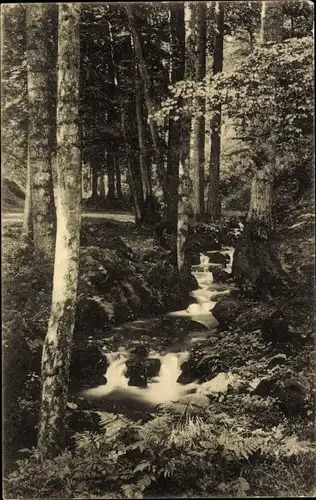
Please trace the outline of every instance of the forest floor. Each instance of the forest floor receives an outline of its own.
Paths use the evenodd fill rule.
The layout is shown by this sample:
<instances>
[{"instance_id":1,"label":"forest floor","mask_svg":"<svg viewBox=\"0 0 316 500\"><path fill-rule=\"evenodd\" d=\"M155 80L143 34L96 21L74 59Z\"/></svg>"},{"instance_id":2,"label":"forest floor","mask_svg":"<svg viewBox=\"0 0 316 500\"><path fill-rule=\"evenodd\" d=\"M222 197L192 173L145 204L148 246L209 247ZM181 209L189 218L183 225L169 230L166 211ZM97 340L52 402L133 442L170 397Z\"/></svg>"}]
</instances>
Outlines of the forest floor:
<instances>
[{"instance_id":1,"label":"forest floor","mask_svg":"<svg viewBox=\"0 0 316 500\"><path fill-rule=\"evenodd\" d=\"M102 472L95 471L96 482L92 487L83 473L80 480L75 479L79 466L75 460L71 462L66 457L49 464L59 474L67 466L73 475L71 481L67 473L61 477L59 486L50 486L44 467L39 474L31 465L13 474L8 490L16 493L17 482L22 482L25 492L29 492L37 475L37 494L47 498L60 487L60 496L75 497L76 489L83 491L84 498L100 498L101 491L108 493L101 498L137 498L164 495L169 490L176 496L288 496L313 496L315 463L314 435L315 405L314 369L315 341L313 330L313 302L312 298L314 267L314 210L312 201L308 198L288 207L279 214L276 234L278 253L283 266L299 284L295 292L267 303L240 299L241 311L230 326L220 328L219 333L206 344L194 347L190 357L192 375L207 381L227 373L231 381L223 390L199 394L201 401L207 395L210 406L203 405L196 411L195 403L188 408L185 422L181 424L182 417L164 407L151 421L142 423L140 434L133 421L122 416L118 419L111 414L100 422L108 428L105 440L107 458L99 451L93 450L111 478L102 486ZM88 234L93 224L94 245L119 236L140 260L155 249L155 239L136 230L129 214L101 214L84 216L82 233ZM3 260L4 264L14 249L21 230L21 219L3 219ZM86 454L82 456L81 448L84 437L78 437L80 469L89 469L90 443L85 442ZM124 445L127 430L134 445ZM34 405L24 401L28 412L34 411ZM225 215L226 217L245 214L241 211ZM26 282L23 289L29 289L30 283ZM282 311L282 319L274 313ZM117 468L117 474L113 470L113 462ZM208 470L214 470L211 478Z\"/></svg>"}]
</instances>

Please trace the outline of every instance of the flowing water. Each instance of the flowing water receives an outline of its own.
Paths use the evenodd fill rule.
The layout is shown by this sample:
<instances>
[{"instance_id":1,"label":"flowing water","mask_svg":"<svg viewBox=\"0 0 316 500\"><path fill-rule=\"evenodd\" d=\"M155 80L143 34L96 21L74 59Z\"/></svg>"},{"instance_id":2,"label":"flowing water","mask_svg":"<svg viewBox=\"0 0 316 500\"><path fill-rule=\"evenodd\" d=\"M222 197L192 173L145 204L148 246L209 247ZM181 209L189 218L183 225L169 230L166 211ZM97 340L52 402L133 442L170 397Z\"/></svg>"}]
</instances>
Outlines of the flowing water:
<instances>
[{"instance_id":1,"label":"flowing water","mask_svg":"<svg viewBox=\"0 0 316 500\"><path fill-rule=\"evenodd\" d=\"M182 396L192 391L197 385L196 383L183 385L177 382L182 371L181 366L189 357L191 348L198 342L203 342L216 331L218 323L211 312L216 303L216 298L230 293L233 285L214 283L212 268L219 266L230 274L231 270L234 248L225 248L220 251L208 252L208 255L200 254L200 264L193 266L193 272L198 284L198 289L191 292L191 296L194 301L186 310L175 311L168 314L167 317L180 317L189 319L205 326L205 331L199 332L194 331L189 332L187 341L182 344L182 352L169 352L162 354L153 351L149 355L149 359L160 359L160 367L158 375L147 379L147 388L142 388L129 385L129 379L126 375L127 371L127 362L132 353L127 349L122 347L116 352L111 352L106 354L109 365L105 375L107 383L103 385L85 390L81 394L86 400L140 401L152 407L162 403L176 401ZM227 265L212 263L212 254L225 253L229 258Z\"/></svg>"}]
</instances>

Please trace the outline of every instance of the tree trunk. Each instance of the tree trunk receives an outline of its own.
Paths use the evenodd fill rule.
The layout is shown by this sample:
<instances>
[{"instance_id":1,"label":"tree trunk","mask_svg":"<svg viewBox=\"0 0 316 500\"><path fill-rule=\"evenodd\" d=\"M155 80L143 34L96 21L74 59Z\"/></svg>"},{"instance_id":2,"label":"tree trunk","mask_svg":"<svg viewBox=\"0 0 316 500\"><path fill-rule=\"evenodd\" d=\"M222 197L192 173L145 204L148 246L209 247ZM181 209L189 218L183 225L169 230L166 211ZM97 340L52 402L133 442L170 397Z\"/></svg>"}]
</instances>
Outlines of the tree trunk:
<instances>
[{"instance_id":1,"label":"tree trunk","mask_svg":"<svg viewBox=\"0 0 316 500\"><path fill-rule=\"evenodd\" d=\"M57 209L57 229L53 286L52 309L42 355L42 390L38 450L42 459L53 457L64 449L65 441L65 422L71 349L75 317L79 260L80 230L81 216L80 212L81 198L80 146L78 125L79 109L79 73L80 39L79 33L80 13L80 4L59 4L58 74L57 131L57 143L58 147L57 160L58 180Z\"/></svg>"},{"instance_id":2,"label":"tree trunk","mask_svg":"<svg viewBox=\"0 0 316 500\"><path fill-rule=\"evenodd\" d=\"M207 215L214 219L218 219L221 214L221 208L219 188L220 172L221 137L221 103L214 109L214 113L211 125L211 148L210 155L209 178L209 184L207 206ZM223 53L224 31L224 4L221 2L216 2L215 10L216 30L214 48L213 73L214 75L222 71L223 67Z\"/></svg>"},{"instance_id":3,"label":"tree trunk","mask_svg":"<svg viewBox=\"0 0 316 500\"><path fill-rule=\"evenodd\" d=\"M273 231L272 208L272 201L276 155L276 145L270 125L266 123L256 125L257 140L254 149L254 172L251 185L249 209L245 226L242 237L235 250L233 265L233 275L237 284L245 294L253 295L274 296L284 292L284 288L290 281L276 257L272 242ZM262 43L281 41L283 20L282 15L282 2L262 2L262 11L261 38ZM270 131L270 135L264 144L260 141L260 136L263 128Z\"/></svg>"},{"instance_id":4,"label":"tree trunk","mask_svg":"<svg viewBox=\"0 0 316 500\"><path fill-rule=\"evenodd\" d=\"M168 191L166 183L166 174L164 164L163 155L161 150L158 132L156 124L150 117L154 109L153 105L153 101L150 90L150 80L146 64L143 53L143 50L132 5L126 2L125 7L130 22L130 26L132 35L135 53L140 75L142 80L145 101L149 118L149 125L153 146L155 153L157 165L157 170L158 176L165 202L167 205L168 197Z\"/></svg>"},{"instance_id":5,"label":"tree trunk","mask_svg":"<svg viewBox=\"0 0 316 500\"><path fill-rule=\"evenodd\" d=\"M56 218L54 202L52 174L52 127L50 109L50 84L49 80L50 58L46 37L46 31L50 18L50 10L48 4L29 4L27 8L27 54L28 76L28 96L29 114L28 137L28 155L32 171L31 181L32 201L33 237L34 247L43 253L48 258L53 259L56 227Z\"/></svg>"},{"instance_id":6,"label":"tree trunk","mask_svg":"<svg viewBox=\"0 0 316 500\"><path fill-rule=\"evenodd\" d=\"M100 198L105 199L105 187L104 178L104 174L102 171L99 175L98 180L98 189Z\"/></svg>"},{"instance_id":7,"label":"tree trunk","mask_svg":"<svg viewBox=\"0 0 316 500\"><path fill-rule=\"evenodd\" d=\"M200 117L194 117L192 121L191 144L192 146L190 163L192 164L193 182L193 213L196 220L204 216L204 172L205 150L205 119L204 115ZM206 77L206 3L200 1L197 5L197 33L196 38L197 52L195 74L197 83L201 81ZM205 99L201 98L198 101L199 109L205 113Z\"/></svg>"},{"instance_id":8,"label":"tree trunk","mask_svg":"<svg viewBox=\"0 0 316 500\"><path fill-rule=\"evenodd\" d=\"M135 68L135 96L136 112L138 132L139 158L139 163L141 172L144 200L145 200L152 195L151 184L148 177L148 169L147 165L148 161L146 148L145 141L144 124L142 112L142 103L140 89L140 85L137 66Z\"/></svg>"},{"instance_id":9,"label":"tree trunk","mask_svg":"<svg viewBox=\"0 0 316 500\"><path fill-rule=\"evenodd\" d=\"M125 144L126 156L128 175L128 180L133 201L135 217L135 222L138 226L141 222L142 217L141 210L138 199L135 185L133 175L131 160L130 145L128 139L126 127L127 116L126 111L123 107L122 110L121 120L123 135Z\"/></svg>"},{"instance_id":10,"label":"tree trunk","mask_svg":"<svg viewBox=\"0 0 316 500\"><path fill-rule=\"evenodd\" d=\"M178 268L180 275L184 276L186 267L186 262L185 247L189 229L190 199L191 190L190 187L190 146L191 116L186 116L182 118L181 135L180 161L179 170L178 212L177 231L177 258ZM187 10L185 18L185 79L192 78L194 65L193 65L195 41L195 35L194 31L195 23L195 4L191 4L187 1L186 8Z\"/></svg>"},{"instance_id":11,"label":"tree trunk","mask_svg":"<svg viewBox=\"0 0 316 500\"><path fill-rule=\"evenodd\" d=\"M98 196L98 175L94 164L91 168L92 186L92 198L93 200L97 200Z\"/></svg>"},{"instance_id":12,"label":"tree trunk","mask_svg":"<svg viewBox=\"0 0 316 500\"><path fill-rule=\"evenodd\" d=\"M177 111L170 111L169 128L168 147L167 170L168 200L167 207L167 224L174 234L176 232L178 215L178 199L179 171L180 151L181 143L180 139L181 133L181 124L180 120L174 122L174 117ZM170 40L171 58L171 83L174 84L178 81L184 80L185 64L185 40L184 17L184 3L170 3L170 24L171 36Z\"/></svg>"},{"instance_id":13,"label":"tree trunk","mask_svg":"<svg viewBox=\"0 0 316 500\"><path fill-rule=\"evenodd\" d=\"M27 170L27 181L25 195L24 213L23 222L23 236L28 244L33 240L33 232L32 209L32 201L31 180L32 176L31 171L31 165L28 159Z\"/></svg>"},{"instance_id":14,"label":"tree trunk","mask_svg":"<svg viewBox=\"0 0 316 500\"><path fill-rule=\"evenodd\" d=\"M113 154L108 152L107 157L107 166L108 184L108 188L107 199L110 200L114 200L115 198L115 176L114 163L114 159Z\"/></svg>"},{"instance_id":15,"label":"tree trunk","mask_svg":"<svg viewBox=\"0 0 316 500\"><path fill-rule=\"evenodd\" d=\"M123 196L122 192L121 179L121 174L120 165L118 159L115 159L114 157L115 169L116 188L116 194L118 199L121 200L122 200Z\"/></svg>"}]
</instances>

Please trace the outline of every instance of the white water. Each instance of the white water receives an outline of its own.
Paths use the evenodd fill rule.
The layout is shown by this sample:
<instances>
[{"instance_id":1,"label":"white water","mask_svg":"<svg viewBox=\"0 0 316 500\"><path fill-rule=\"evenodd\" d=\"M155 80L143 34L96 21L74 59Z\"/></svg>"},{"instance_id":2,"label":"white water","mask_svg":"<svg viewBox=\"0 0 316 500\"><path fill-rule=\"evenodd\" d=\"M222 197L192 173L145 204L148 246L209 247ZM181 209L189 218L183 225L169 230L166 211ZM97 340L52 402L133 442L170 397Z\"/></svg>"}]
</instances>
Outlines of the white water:
<instances>
[{"instance_id":1,"label":"white water","mask_svg":"<svg viewBox=\"0 0 316 500\"><path fill-rule=\"evenodd\" d=\"M201 323L209 327L217 326L217 322L211 312L217 302L211 299L219 294L219 290L221 294L228 294L230 290L214 284L213 275L209 268L216 266L223 267L223 270L231 274L234 249L235 248L227 247L221 250L207 252L211 255L213 253L218 253L227 254L229 257L229 262L224 267L220 264L215 264L210 262L211 256L200 253L200 262L197 266L192 266L194 270L192 273L196 279L199 287L197 290L192 291L190 295L195 299L197 303L190 304L186 310L176 311L168 314L171 316L189 317L193 320Z\"/></svg>"},{"instance_id":2,"label":"white water","mask_svg":"<svg viewBox=\"0 0 316 500\"><path fill-rule=\"evenodd\" d=\"M177 400L181 396L189 392L195 384L182 385L176 382L181 373L181 365L189 356L189 352L173 353L169 353L163 356L157 355L151 357L161 359L161 365L158 377L149 380L147 388L140 388L132 386L128 386L128 378L125 376L127 369L126 363L128 359L128 353L111 353L106 356L110 364L105 375L107 379L107 384L83 391L81 395L88 399L125 399L131 398L134 400L144 401L154 406L163 403Z\"/></svg>"},{"instance_id":3,"label":"white water","mask_svg":"<svg viewBox=\"0 0 316 500\"><path fill-rule=\"evenodd\" d=\"M106 374L107 384L86 390L81 395L88 399L100 399L129 400L145 402L153 406L163 403L175 401L195 388L197 384L180 385L177 381L181 373L181 365L189 356L189 352L171 353L163 355L151 353L150 358L158 358L162 362L158 376L148 380L148 388L140 388L128 385L128 378L126 377L127 367L126 363L130 354L123 347L117 352L106 354L109 365ZM214 284L212 272L208 269L215 265L210 262L211 257L200 253L200 264L193 266L196 270L192 274L196 277L199 288L190 294L198 302L191 304L186 310L173 312L167 316L186 316L209 327L216 327L218 323L211 312L216 303L212 298L216 295L229 293L229 289L223 285ZM231 273L231 268L234 249L226 248L221 252L229 255L230 259L224 270ZM205 338L205 331L191 338L191 343L201 340L201 336Z\"/></svg>"}]
</instances>

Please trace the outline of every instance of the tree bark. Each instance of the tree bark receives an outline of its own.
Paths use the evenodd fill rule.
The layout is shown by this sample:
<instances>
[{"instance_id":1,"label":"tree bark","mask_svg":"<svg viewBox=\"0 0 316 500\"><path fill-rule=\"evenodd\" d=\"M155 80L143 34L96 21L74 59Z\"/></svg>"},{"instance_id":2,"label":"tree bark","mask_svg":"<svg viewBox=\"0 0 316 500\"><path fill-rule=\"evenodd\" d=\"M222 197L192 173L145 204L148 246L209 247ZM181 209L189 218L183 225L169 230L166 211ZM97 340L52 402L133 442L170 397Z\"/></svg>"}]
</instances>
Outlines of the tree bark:
<instances>
[{"instance_id":1,"label":"tree bark","mask_svg":"<svg viewBox=\"0 0 316 500\"><path fill-rule=\"evenodd\" d=\"M150 80L146 64L143 53L143 50L132 5L126 2L125 7L130 22L130 26L132 35L135 53L140 75L142 80L145 101L149 118L149 125L153 146L155 153L157 165L157 170L158 176L166 205L168 201L168 191L166 183L166 174L164 164L163 156L160 145L159 136L156 124L150 117L154 109L153 105L153 101L150 90Z\"/></svg>"},{"instance_id":2,"label":"tree bark","mask_svg":"<svg viewBox=\"0 0 316 500\"><path fill-rule=\"evenodd\" d=\"M92 195L91 195L93 200L96 200L98 196L98 175L94 164L93 166L91 166L92 187Z\"/></svg>"},{"instance_id":3,"label":"tree bark","mask_svg":"<svg viewBox=\"0 0 316 500\"><path fill-rule=\"evenodd\" d=\"M172 232L176 233L178 214L178 197L179 175L179 169L181 138L181 124L180 120L176 121L174 119L177 111L171 111L169 121L168 153L167 164L167 178L168 192L167 215L167 225L171 228ZM170 46L171 70L170 81L173 84L184 79L185 65L185 39L184 16L184 2L170 3Z\"/></svg>"},{"instance_id":4,"label":"tree bark","mask_svg":"<svg viewBox=\"0 0 316 500\"><path fill-rule=\"evenodd\" d=\"M194 117L192 121L191 144L192 145L190 162L192 166L193 180L193 213L196 220L204 216L204 172L205 150L205 117L204 116ZM197 83L201 81L206 77L206 3L200 1L197 5L197 29L196 40L197 52L195 74ZM205 111L205 99L201 98L197 99L199 108L204 113Z\"/></svg>"},{"instance_id":5,"label":"tree bark","mask_svg":"<svg viewBox=\"0 0 316 500\"><path fill-rule=\"evenodd\" d=\"M104 174L102 171L99 175L98 180L98 189L100 198L105 199L105 187L104 178Z\"/></svg>"},{"instance_id":6,"label":"tree bark","mask_svg":"<svg viewBox=\"0 0 316 500\"><path fill-rule=\"evenodd\" d=\"M178 269L181 277L184 273L186 266L186 258L185 249L189 226L189 217L191 209L190 198L191 193L190 166L190 143L191 121L191 115L182 117L181 132L181 140L180 157L179 174L178 209L177 234L177 257ZM195 27L195 4L190 5L188 1L186 5L187 13L185 23L185 79L192 79L194 68L193 60L194 60L195 35L194 31Z\"/></svg>"},{"instance_id":7,"label":"tree bark","mask_svg":"<svg viewBox=\"0 0 316 500\"><path fill-rule=\"evenodd\" d=\"M115 179L114 160L113 153L108 152L107 157L107 166L108 184L108 188L107 199L110 200L114 200L115 198Z\"/></svg>"},{"instance_id":8,"label":"tree bark","mask_svg":"<svg viewBox=\"0 0 316 500\"><path fill-rule=\"evenodd\" d=\"M80 4L59 4L58 72L57 133L57 144L58 148L57 159L58 183L57 206L57 229L53 286L52 309L42 355L42 390L38 450L42 459L54 456L63 450L65 443L65 422L71 349L75 317L79 259L80 233L81 213L80 215L81 195L80 146L78 125L79 109L79 78L80 44L79 28L80 24Z\"/></svg>"},{"instance_id":9,"label":"tree bark","mask_svg":"<svg viewBox=\"0 0 316 500\"><path fill-rule=\"evenodd\" d=\"M52 175L52 123L50 109L50 83L49 79L50 63L50 57L46 37L46 29L49 24L51 13L48 4L29 4L27 8L27 54L28 76L28 97L29 113L28 136L28 154L32 172L31 181L32 199L33 239L34 247L45 255L48 259L53 259L55 241L56 225Z\"/></svg>"},{"instance_id":10,"label":"tree bark","mask_svg":"<svg viewBox=\"0 0 316 500\"><path fill-rule=\"evenodd\" d=\"M273 237L272 202L275 166L276 160L276 143L269 122L262 124L255 124L257 138L254 147L254 154L253 158L254 170L250 194L250 202L245 227L240 241L235 250L233 265L233 275L237 284L245 294L267 296L274 296L284 293L284 289L291 281L282 268L275 254L272 237ZM262 2L261 43L276 42L281 42L283 21L282 2ZM264 143L260 139L263 130L269 131L268 137Z\"/></svg>"},{"instance_id":11,"label":"tree bark","mask_svg":"<svg viewBox=\"0 0 316 500\"><path fill-rule=\"evenodd\" d=\"M24 213L23 220L23 231L22 229L24 239L26 240L28 244L33 241L33 230L32 207L32 194L31 185L32 183L31 178L32 180L31 165L28 157L27 168L27 179L25 195Z\"/></svg>"},{"instance_id":12,"label":"tree bark","mask_svg":"<svg viewBox=\"0 0 316 500\"><path fill-rule=\"evenodd\" d=\"M116 188L116 194L118 199L121 200L122 200L123 196L122 191L121 178L121 174L120 165L118 159L115 159L114 157L115 169Z\"/></svg>"},{"instance_id":13,"label":"tree bark","mask_svg":"<svg viewBox=\"0 0 316 500\"><path fill-rule=\"evenodd\" d=\"M221 208L219 188L220 174L221 135L221 103L215 108L211 126L211 147L209 173L209 184L207 206L207 215L214 219L218 219L221 214ZM214 75L222 71L223 67L223 54L224 32L224 4L221 2L216 2L215 11L216 30L214 48L213 73Z\"/></svg>"},{"instance_id":14,"label":"tree bark","mask_svg":"<svg viewBox=\"0 0 316 500\"><path fill-rule=\"evenodd\" d=\"M137 66L135 66L135 96L136 112L138 132L139 158L139 163L141 172L144 200L153 194L152 193L151 184L148 175L148 157L146 149L145 139L144 124L142 112L142 103L140 89L140 85Z\"/></svg>"}]
</instances>

